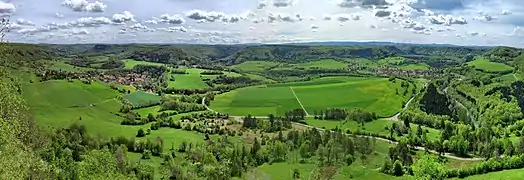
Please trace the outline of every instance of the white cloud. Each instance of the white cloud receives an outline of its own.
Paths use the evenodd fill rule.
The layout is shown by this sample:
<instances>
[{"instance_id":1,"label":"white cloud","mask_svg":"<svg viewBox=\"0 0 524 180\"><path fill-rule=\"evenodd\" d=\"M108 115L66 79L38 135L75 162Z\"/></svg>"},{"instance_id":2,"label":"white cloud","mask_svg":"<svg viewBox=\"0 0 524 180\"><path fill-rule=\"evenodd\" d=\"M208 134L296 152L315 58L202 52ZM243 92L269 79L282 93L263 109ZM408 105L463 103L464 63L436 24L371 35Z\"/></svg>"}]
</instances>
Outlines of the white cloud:
<instances>
[{"instance_id":1,"label":"white cloud","mask_svg":"<svg viewBox=\"0 0 524 180\"><path fill-rule=\"evenodd\" d=\"M124 13L118 13L113 15L112 17L112 21L115 23L120 23L120 24L131 21L135 21L134 16L131 12L127 11L122 12Z\"/></svg>"},{"instance_id":2,"label":"white cloud","mask_svg":"<svg viewBox=\"0 0 524 180\"><path fill-rule=\"evenodd\" d=\"M273 0L273 6L276 7L286 7L293 6L295 4L295 0Z\"/></svg>"},{"instance_id":3,"label":"white cloud","mask_svg":"<svg viewBox=\"0 0 524 180\"><path fill-rule=\"evenodd\" d=\"M386 17L391 15L391 11L385 10L378 10L375 12L375 16L378 17Z\"/></svg>"},{"instance_id":4,"label":"white cloud","mask_svg":"<svg viewBox=\"0 0 524 180\"><path fill-rule=\"evenodd\" d=\"M61 13L57 13L59 12L55 13L55 16L58 18L62 18L65 16Z\"/></svg>"},{"instance_id":5,"label":"white cloud","mask_svg":"<svg viewBox=\"0 0 524 180\"><path fill-rule=\"evenodd\" d=\"M181 24L185 23L185 22L184 18L180 17L181 16L175 15L164 14L160 16L160 20L163 22L171 24ZM153 23L151 24L156 24L156 21L149 21Z\"/></svg>"},{"instance_id":6,"label":"white cloud","mask_svg":"<svg viewBox=\"0 0 524 180\"><path fill-rule=\"evenodd\" d=\"M74 35L88 35L89 33L90 32L85 29L81 29L79 30L73 30L72 33Z\"/></svg>"},{"instance_id":7,"label":"white cloud","mask_svg":"<svg viewBox=\"0 0 524 180\"><path fill-rule=\"evenodd\" d=\"M428 21L432 24L444 25L449 26L455 24L463 25L468 23L466 19L462 17L459 17L457 18L451 15L444 15L438 14L440 15L431 15L427 17Z\"/></svg>"},{"instance_id":8,"label":"white cloud","mask_svg":"<svg viewBox=\"0 0 524 180\"><path fill-rule=\"evenodd\" d=\"M31 26L35 26L35 23L31 21L20 18L16 20L16 23L20 25Z\"/></svg>"},{"instance_id":9,"label":"white cloud","mask_svg":"<svg viewBox=\"0 0 524 180\"><path fill-rule=\"evenodd\" d=\"M180 26L176 26L172 27L164 28L160 28L158 29L164 31L169 32L185 32L189 31L184 27Z\"/></svg>"},{"instance_id":10,"label":"white cloud","mask_svg":"<svg viewBox=\"0 0 524 180\"><path fill-rule=\"evenodd\" d=\"M62 5L70 8L74 10L74 11L83 12L104 12L107 6L103 3L99 1L96 1L92 3L90 3L86 0L66 0L64 1L63 1Z\"/></svg>"},{"instance_id":11,"label":"white cloud","mask_svg":"<svg viewBox=\"0 0 524 180\"><path fill-rule=\"evenodd\" d=\"M508 10L504 10L499 14L506 16L507 15L511 15L512 13L512 12Z\"/></svg>"},{"instance_id":12,"label":"white cloud","mask_svg":"<svg viewBox=\"0 0 524 180\"><path fill-rule=\"evenodd\" d=\"M365 6L363 7L372 6L384 6L390 4L385 1L387 0L338 0L338 1L337 5L343 8L349 8L360 7Z\"/></svg>"},{"instance_id":13,"label":"white cloud","mask_svg":"<svg viewBox=\"0 0 524 180\"><path fill-rule=\"evenodd\" d=\"M15 12L16 8L14 4L10 3L7 3L0 1L0 14L9 14Z\"/></svg>"}]
</instances>

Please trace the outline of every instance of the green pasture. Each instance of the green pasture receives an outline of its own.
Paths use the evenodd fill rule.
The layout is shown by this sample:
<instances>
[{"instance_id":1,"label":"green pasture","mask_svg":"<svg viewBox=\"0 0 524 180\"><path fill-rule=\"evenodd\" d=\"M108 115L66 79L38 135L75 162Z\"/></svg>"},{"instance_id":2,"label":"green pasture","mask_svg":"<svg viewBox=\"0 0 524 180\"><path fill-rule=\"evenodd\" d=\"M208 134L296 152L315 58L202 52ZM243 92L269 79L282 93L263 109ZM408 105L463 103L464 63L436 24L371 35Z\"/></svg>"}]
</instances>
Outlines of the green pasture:
<instances>
[{"instance_id":1,"label":"green pasture","mask_svg":"<svg viewBox=\"0 0 524 180\"><path fill-rule=\"evenodd\" d=\"M161 99L161 97L156 94L153 94L142 91L138 91L124 96L124 98L125 98L131 102L134 106L138 106L152 102L159 102Z\"/></svg>"},{"instance_id":2,"label":"green pasture","mask_svg":"<svg viewBox=\"0 0 524 180\"><path fill-rule=\"evenodd\" d=\"M67 127L74 123L82 124L86 125L87 129L95 135L99 135L105 137L111 137L121 135L128 135L135 134L139 127L129 127L123 128L120 124L122 118L113 113L120 111L121 103L115 98L119 94L107 85L99 82L93 82L90 86L79 81L68 82L61 80L54 80L52 81L30 83L22 82L22 87L23 95L28 105L31 109L37 123L46 126L59 127Z\"/></svg>"},{"instance_id":3,"label":"green pasture","mask_svg":"<svg viewBox=\"0 0 524 180\"><path fill-rule=\"evenodd\" d=\"M54 61L50 67L48 68L51 70L63 71L74 72L82 72L91 70L95 70L91 68L78 67L68 64L63 61Z\"/></svg>"},{"instance_id":4,"label":"green pasture","mask_svg":"<svg viewBox=\"0 0 524 180\"><path fill-rule=\"evenodd\" d=\"M429 65L425 63L419 63L415 64L410 64L398 66L399 69L404 70L429 70Z\"/></svg>"},{"instance_id":5,"label":"green pasture","mask_svg":"<svg viewBox=\"0 0 524 180\"><path fill-rule=\"evenodd\" d=\"M196 68L179 67L178 69L180 70L184 70L184 71L189 74L172 74L168 72L166 74L167 81L169 87L180 89L204 89L209 87L204 81L203 79L212 79L217 77L219 75L202 75L201 73L208 70ZM241 76L242 75L234 72L225 71L222 71L226 76L235 77ZM173 77L175 81L170 81L171 77Z\"/></svg>"},{"instance_id":6,"label":"green pasture","mask_svg":"<svg viewBox=\"0 0 524 180\"><path fill-rule=\"evenodd\" d=\"M126 60L122 60L125 64L124 69L131 69L136 66L139 65L143 65L158 66L162 66L166 64L151 62L143 61L139 61L131 59L124 59Z\"/></svg>"},{"instance_id":7,"label":"green pasture","mask_svg":"<svg viewBox=\"0 0 524 180\"><path fill-rule=\"evenodd\" d=\"M473 61L467 63L467 65L475 67L476 69L480 69L489 72L494 72L509 71L513 69L512 67L502 63L492 62L488 60L490 59L482 58L478 57Z\"/></svg>"},{"instance_id":8,"label":"green pasture","mask_svg":"<svg viewBox=\"0 0 524 180\"><path fill-rule=\"evenodd\" d=\"M279 64L280 63L275 62L263 61L247 61L240 64L234 65L233 64L232 68L242 70L240 71L249 72L260 72L275 66Z\"/></svg>"},{"instance_id":9,"label":"green pasture","mask_svg":"<svg viewBox=\"0 0 524 180\"><path fill-rule=\"evenodd\" d=\"M402 108L402 104L412 95L409 89L405 97L402 95L404 91L400 86L400 80L395 81L395 83L391 82L386 78L335 77L327 77L310 81L265 85L240 89L217 96L211 104L211 108L219 112L228 113L232 115L244 115L248 114L262 116L270 113L274 114L281 115L286 111L292 109L301 108L299 101L300 101L308 113L313 115L315 111L324 110L328 108L363 108L375 112L380 116L386 117L394 114ZM399 89L399 95L396 94L396 89ZM296 95L296 99L293 91Z\"/></svg>"},{"instance_id":10,"label":"green pasture","mask_svg":"<svg viewBox=\"0 0 524 180\"><path fill-rule=\"evenodd\" d=\"M321 60L304 63L296 64L294 64L294 67L298 68L311 69L339 69L346 68L349 66L346 63L330 59L323 59L325 60Z\"/></svg>"},{"instance_id":11,"label":"green pasture","mask_svg":"<svg viewBox=\"0 0 524 180\"><path fill-rule=\"evenodd\" d=\"M399 65L405 62L405 58L401 57L387 57L389 58L385 58L378 61L379 64L384 64L395 65Z\"/></svg>"}]
</instances>

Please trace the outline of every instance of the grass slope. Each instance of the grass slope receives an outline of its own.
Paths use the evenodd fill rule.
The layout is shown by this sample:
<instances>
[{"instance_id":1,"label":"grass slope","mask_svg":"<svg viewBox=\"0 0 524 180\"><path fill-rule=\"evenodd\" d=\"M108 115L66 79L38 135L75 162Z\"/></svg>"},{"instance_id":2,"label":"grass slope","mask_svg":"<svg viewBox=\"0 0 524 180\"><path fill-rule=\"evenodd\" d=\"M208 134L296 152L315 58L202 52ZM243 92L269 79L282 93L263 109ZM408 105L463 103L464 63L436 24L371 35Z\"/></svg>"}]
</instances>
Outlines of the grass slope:
<instances>
[{"instance_id":1,"label":"grass slope","mask_svg":"<svg viewBox=\"0 0 524 180\"><path fill-rule=\"evenodd\" d=\"M140 91L125 95L127 96L123 96L128 100L135 106L137 106L149 103L150 102L157 102L161 100L161 97L155 94L153 94L141 91Z\"/></svg>"},{"instance_id":2,"label":"grass slope","mask_svg":"<svg viewBox=\"0 0 524 180\"><path fill-rule=\"evenodd\" d=\"M157 66L161 66L166 64L152 62L140 61L135 60L131 59L124 59L126 60L122 60L125 64L124 69L131 69L136 66L139 65L144 65Z\"/></svg>"},{"instance_id":3,"label":"grass slope","mask_svg":"<svg viewBox=\"0 0 524 180\"><path fill-rule=\"evenodd\" d=\"M285 111L301 107L290 88L292 88L298 98L308 113L312 114L316 111L323 110L327 108L354 108L358 107L370 110L375 112L380 116L390 116L397 112L401 109L403 101L407 100L411 92L407 93L405 97L401 95L396 94L394 89L399 89L399 94L403 92L400 87L400 81L390 82L385 78L334 77L327 77L310 81L279 84L274 84L263 86L250 87L237 90L217 96L215 101L211 102L211 107L217 111L231 114L232 115L244 115L248 114L257 115L266 115L270 113L280 115L282 115Z\"/></svg>"},{"instance_id":4,"label":"grass slope","mask_svg":"<svg viewBox=\"0 0 524 180\"><path fill-rule=\"evenodd\" d=\"M476 68L476 69L480 69L489 72L498 72L512 70L513 68L507 65L502 63L492 62L485 58L476 58L475 60L467 63L470 66L472 66Z\"/></svg>"},{"instance_id":5,"label":"grass slope","mask_svg":"<svg viewBox=\"0 0 524 180\"><path fill-rule=\"evenodd\" d=\"M277 65L280 63L265 61L247 61L233 66L232 67L232 68L242 70L240 71L249 72L260 72Z\"/></svg>"}]
</instances>

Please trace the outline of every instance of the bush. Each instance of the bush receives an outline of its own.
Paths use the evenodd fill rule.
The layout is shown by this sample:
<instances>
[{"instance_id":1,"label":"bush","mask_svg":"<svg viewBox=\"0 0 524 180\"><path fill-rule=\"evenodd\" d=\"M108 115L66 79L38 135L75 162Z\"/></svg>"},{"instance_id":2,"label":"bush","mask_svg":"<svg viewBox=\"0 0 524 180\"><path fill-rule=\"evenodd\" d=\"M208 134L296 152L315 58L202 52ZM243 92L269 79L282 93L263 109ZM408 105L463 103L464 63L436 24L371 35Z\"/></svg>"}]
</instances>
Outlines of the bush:
<instances>
[{"instance_id":1,"label":"bush","mask_svg":"<svg viewBox=\"0 0 524 180\"><path fill-rule=\"evenodd\" d=\"M137 133L136 137L144 137L146 135L143 129L141 128L140 128Z\"/></svg>"},{"instance_id":2,"label":"bush","mask_svg":"<svg viewBox=\"0 0 524 180\"><path fill-rule=\"evenodd\" d=\"M142 152L142 157L140 158L145 159L150 159L151 157L151 151L149 150L144 150L143 154Z\"/></svg>"}]
</instances>

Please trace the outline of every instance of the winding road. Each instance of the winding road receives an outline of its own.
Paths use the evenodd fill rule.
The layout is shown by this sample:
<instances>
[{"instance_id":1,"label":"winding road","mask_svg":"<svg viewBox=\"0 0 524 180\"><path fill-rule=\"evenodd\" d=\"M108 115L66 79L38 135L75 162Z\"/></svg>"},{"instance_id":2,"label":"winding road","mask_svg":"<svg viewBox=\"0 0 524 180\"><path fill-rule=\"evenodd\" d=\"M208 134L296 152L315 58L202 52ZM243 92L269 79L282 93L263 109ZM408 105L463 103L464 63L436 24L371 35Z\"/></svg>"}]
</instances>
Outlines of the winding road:
<instances>
[{"instance_id":1,"label":"winding road","mask_svg":"<svg viewBox=\"0 0 524 180\"><path fill-rule=\"evenodd\" d=\"M485 159L483 158L466 158L455 156L450 153L445 153L441 156L452 159L466 161L481 161ZM389 143L394 144L398 144L398 142L387 139L385 139L380 137L368 136L360 135L356 135L354 136L372 138ZM326 131L335 132L333 131L320 128L304 124L298 123L293 122L293 124L304 127L308 128L312 128L316 129L320 131ZM205 96L202 100L201 104L204 105L207 110L217 113L218 112L214 110L209 107L205 104ZM242 122L244 117L245 116L229 116L237 121ZM398 119L398 115L401 113L399 112L392 117L386 118L393 121L397 121ZM411 98L411 99L407 101L403 108L403 110L407 108L416 95ZM421 146L414 146L413 149L422 150L426 151L425 147ZM253 116L256 118L267 118L267 116ZM433 150L427 150L430 152L435 154L439 153ZM348 135L354 135L352 134L343 133L341 134ZM306 116L308 117L312 117L314 116L308 115Z\"/></svg>"}]
</instances>

